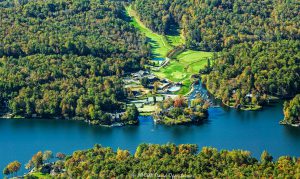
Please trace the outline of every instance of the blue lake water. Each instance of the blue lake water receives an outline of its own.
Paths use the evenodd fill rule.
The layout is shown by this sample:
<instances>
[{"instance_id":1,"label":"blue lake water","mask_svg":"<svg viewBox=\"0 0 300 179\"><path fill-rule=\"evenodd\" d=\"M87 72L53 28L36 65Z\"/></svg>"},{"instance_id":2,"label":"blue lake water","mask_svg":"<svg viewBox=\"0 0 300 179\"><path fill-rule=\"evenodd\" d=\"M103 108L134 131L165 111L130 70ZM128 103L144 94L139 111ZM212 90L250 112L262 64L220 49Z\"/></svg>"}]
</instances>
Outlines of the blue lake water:
<instances>
[{"instance_id":1,"label":"blue lake water","mask_svg":"<svg viewBox=\"0 0 300 179\"><path fill-rule=\"evenodd\" d=\"M282 103L278 103L268 107L261 111L238 111L233 109L223 108L211 108L209 111L210 116L208 122L204 124L195 126L169 126L155 125L150 117L140 117L140 125L114 128L109 128L92 126L80 121L69 121L38 119L0 119L0 169L4 168L6 164L14 160L19 160L23 165L21 173L26 172L24 165L32 155L40 150L52 150L54 153L59 152L70 154L76 150L91 148L96 143L114 148L129 149L132 153L140 143L148 143L163 144L169 142L177 144L188 143L198 144L200 148L203 146L212 146L221 149L242 149L251 151L253 155L258 158L263 150L267 150L276 158L282 155L300 156L300 128L279 125L278 122L283 118L282 107Z\"/></svg>"}]
</instances>

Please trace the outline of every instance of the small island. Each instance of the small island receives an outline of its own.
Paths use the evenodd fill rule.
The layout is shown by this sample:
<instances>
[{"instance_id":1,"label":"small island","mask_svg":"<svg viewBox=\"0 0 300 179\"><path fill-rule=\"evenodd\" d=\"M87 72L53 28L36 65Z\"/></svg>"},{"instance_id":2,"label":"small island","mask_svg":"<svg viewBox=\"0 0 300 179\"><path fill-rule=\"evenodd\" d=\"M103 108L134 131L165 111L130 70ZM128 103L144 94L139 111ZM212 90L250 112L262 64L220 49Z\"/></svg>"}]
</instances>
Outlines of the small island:
<instances>
[{"instance_id":1,"label":"small island","mask_svg":"<svg viewBox=\"0 0 300 179\"><path fill-rule=\"evenodd\" d=\"M299 127L300 125L300 94L298 94L290 101L284 103L284 110L283 108L284 116L284 120L280 121L280 124L284 124L289 125L296 127Z\"/></svg>"},{"instance_id":2,"label":"small island","mask_svg":"<svg viewBox=\"0 0 300 179\"><path fill-rule=\"evenodd\" d=\"M169 97L165 100L156 104L156 109L153 115L154 120L156 123L169 125L190 124L196 124L200 123L204 121L208 118L208 111L209 103L201 98L199 94L194 100L190 101L186 100L183 96L179 95L173 99Z\"/></svg>"}]
</instances>

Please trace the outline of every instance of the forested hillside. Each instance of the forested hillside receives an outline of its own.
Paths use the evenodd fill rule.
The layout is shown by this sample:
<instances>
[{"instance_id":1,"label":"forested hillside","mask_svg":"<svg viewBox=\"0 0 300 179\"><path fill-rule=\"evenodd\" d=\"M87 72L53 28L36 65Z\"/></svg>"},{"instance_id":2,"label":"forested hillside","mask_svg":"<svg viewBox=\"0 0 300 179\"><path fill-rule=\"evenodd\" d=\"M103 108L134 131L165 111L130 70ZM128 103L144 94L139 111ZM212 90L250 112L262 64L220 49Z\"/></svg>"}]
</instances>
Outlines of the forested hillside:
<instances>
[{"instance_id":1,"label":"forested hillside","mask_svg":"<svg viewBox=\"0 0 300 179\"><path fill-rule=\"evenodd\" d=\"M162 34L166 34L170 33L170 28L177 24L182 30L183 35L186 39L186 44L188 48L207 51L219 51L224 48L228 48L235 44L246 42L251 42L259 40L266 41L276 41L286 39L300 39L300 2L296 0L275 1L271 0L264 1L258 0L251 1L241 0L231 0L227 1L217 0L154 0L136 0L133 6L143 22L151 29Z\"/></svg>"},{"instance_id":2,"label":"forested hillside","mask_svg":"<svg viewBox=\"0 0 300 179\"><path fill-rule=\"evenodd\" d=\"M155 31L162 34L168 34L174 32L170 29L177 26L185 40L187 48L199 50L219 52L211 61L213 65L210 64L205 70L201 70L201 73L209 74L203 78L203 80L210 92L216 97L221 99L225 104L239 108L246 109L260 109L262 105L270 100L269 96L276 96L282 98L292 97L300 92L300 46L299 42L300 36L300 2L295 0L283 1L273 1L269 0L265 1L252 1L240 0L236 1L208 0L197 1L187 0L158 0L154 1L146 0L135 0L133 6L143 22L150 28Z\"/></svg>"},{"instance_id":3,"label":"forested hillside","mask_svg":"<svg viewBox=\"0 0 300 179\"><path fill-rule=\"evenodd\" d=\"M298 178L300 171L299 159L293 158L286 156L281 157L274 162L272 156L266 152L262 153L260 161L251 156L250 152L238 150L229 151L225 150L219 151L215 148L203 147L199 154L197 145L187 144L177 146L173 144L161 145L156 145L140 144L136 150L135 154L131 155L128 151L119 149L115 152L110 148L105 148L98 145L91 149L84 151L76 151L64 161L60 160L52 167L55 174L56 178L112 178L118 177L123 178L148 178L170 177L207 178L285 178L287 177ZM36 161L37 157L33 157L32 167L36 167L41 168L41 160Z\"/></svg>"},{"instance_id":4,"label":"forested hillside","mask_svg":"<svg viewBox=\"0 0 300 179\"><path fill-rule=\"evenodd\" d=\"M0 86L1 94L0 99L1 105L8 105L15 115L29 116L33 115L52 117L62 116L69 118L76 116L88 119L101 120L100 123L111 124L110 116L103 112L109 112L124 111L124 105L119 102L127 98L124 90L120 76L141 69L150 51L145 44L145 37L135 30L124 18L124 7L121 1L74 0L64 0L58 1L46 0L44 1L5 1L0 2L1 13L0 22Z\"/></svg>"},{"instance_id":5,"label":"forested hillside","mask_svg":"<svg viewBox=\"0 0 300 179\"><path fill-rule=\"evenodd\" d=\"M284 40L285 41L271 42L264 42L258 41L253 43L245 43L237 45L227 51L227 50L214 57L213 61L215 62L209 75L205 76L203 80L210 92L219 98L229 105L232 100L235 106L248 104L259 105L267 101L267 95L277 96L283 98L292 97L299 93L300 93L300 42Z\"/></svg>"}]
</instances>

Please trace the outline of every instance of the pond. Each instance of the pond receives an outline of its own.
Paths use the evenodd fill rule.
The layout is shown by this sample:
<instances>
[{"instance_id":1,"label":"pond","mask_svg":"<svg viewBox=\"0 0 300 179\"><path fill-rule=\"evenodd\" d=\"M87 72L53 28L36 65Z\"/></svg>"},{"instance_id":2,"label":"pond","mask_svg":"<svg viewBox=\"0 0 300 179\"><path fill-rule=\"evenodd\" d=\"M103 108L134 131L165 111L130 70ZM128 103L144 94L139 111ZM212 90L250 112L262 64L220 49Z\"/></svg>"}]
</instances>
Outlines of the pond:
<instances>
[{"instance_id":1,"label":"pond","mask_svg":"<svg viewBox=\"0 0 300 179\"><path fill-rule=\"evenodd\" d=\"M168 89L169 92L175 92L180 90L182 88L179 86L175 85L169 88Z\"/></svg>"}]
</instances>

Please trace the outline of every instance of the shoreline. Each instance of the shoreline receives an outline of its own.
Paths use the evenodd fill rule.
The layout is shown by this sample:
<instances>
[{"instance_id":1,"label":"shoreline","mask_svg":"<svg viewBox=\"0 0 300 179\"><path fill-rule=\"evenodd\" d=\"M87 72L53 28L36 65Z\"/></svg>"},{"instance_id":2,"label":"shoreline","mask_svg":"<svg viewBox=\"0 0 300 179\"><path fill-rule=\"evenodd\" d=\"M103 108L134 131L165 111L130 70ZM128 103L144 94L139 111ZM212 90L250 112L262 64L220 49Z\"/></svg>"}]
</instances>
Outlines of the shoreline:
<instances>
[{"instance_id":1,"label":"shoreline","mask_svg":"<svg viewBox=\"0 0 300 179\"><path fill-rule=\"evenodd\" d=\"M154 115L153 117L152 115L153 120L156 125L158 124L158 125L173 126L179 126L183 125L181 126L188 125L200 125L206 122L207 120L208 122L208 117L204 119L197 121L187 121L176 123L167 123L161 122L162 120L155 119Z\"/></svg>"},{"instance_id":2,"label":"shoreline","mask_svg":"<svg viewBox=\"0 0 300 179\"><path fill-rule=\"evenodd\" d=\"M28 117L22 116L12 117L14 116L9 117L6 115L11 115L13 114L10 113L0 116L1 119L8 119L6 120L13 119L17 119L15 120L22 119L30 119L51 120L55 120L60 121L64 120L71 121L81 121L90 125L97 126L105 127L109 128L114 127L120 127L127 126L138 125L139 122L133 123L129 122L123 123L125 122L117 122L110 124L112 125L101 124L97 124L92 122L92 121L78 117L66 118L59 116L61 117L38 117L40 116L34 117Z\"/></svg>"},{"instance_id":3,"label":"shoreline","mask_svg":"<svg viewBox=\"0 0 300 179\"><path fill-rule=\"evenodd\" d=\"M265 107L263 106L268 106L266 105L261 105L261 106L259 105L255 106L252 108L235 108L234 106L230 105L229 105L225 103L219 98L215 97L215 95L213 95L213 93L209 90L211 89L207 88L207 85L203 83L204 86L208 93L213 96L213 98L217 99L221 101L221 104L225 106L236 110L249 111L259 111L263 109ZM277 103L280 99L276 97L272 97L268 103L268 104L273 102Z\"/></svg>"},{"instance_id":4,"label":"shoreline","mask_svg":"<svg viewBox=\"0 0 300 179\"><path fill-rule=\"evenodd\" d=\"M293 127L298 128L300 127L300 122L295 124L288 123L287 121L283 120L279 121L280 126L281 125L284 125Z\"/></svg>"}]
</instances>

